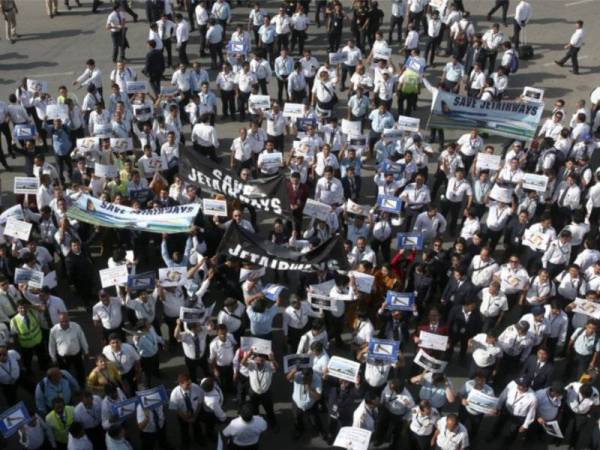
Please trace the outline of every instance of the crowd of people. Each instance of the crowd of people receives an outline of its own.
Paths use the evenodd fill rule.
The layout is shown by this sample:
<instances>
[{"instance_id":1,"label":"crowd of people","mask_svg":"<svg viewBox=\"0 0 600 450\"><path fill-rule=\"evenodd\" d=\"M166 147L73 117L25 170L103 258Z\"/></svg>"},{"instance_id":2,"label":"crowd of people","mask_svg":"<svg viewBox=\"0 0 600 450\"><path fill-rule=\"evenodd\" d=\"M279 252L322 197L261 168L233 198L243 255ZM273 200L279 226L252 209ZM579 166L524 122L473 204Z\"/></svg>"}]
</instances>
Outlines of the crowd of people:
<instances>
[{"instance_id":1,"label":"crowd of people","mask_svg":"<svg viewBox=\"0 0 600 450\"><path fill-rule=\"evenodd\" d=\"M472 128L448 143L443 128L401 129L397 117L414 117L422 87L435 96L439 89L487 102L528 100L515 95L514 76L522 62L523 32L534 14L529 2L520 0L512 16L512 36L507 35L509 1L499 0L477 26L462 1L392 0L391 11L382 11L376 1L355 0L350 7L337 1L288 0L272 13L258 3L236 6L227 1L145 0L147 39L145 64L139 75L127 62L127 48L142 46L127 39L128 17L139 18L126 1L115 2L105 24L112 41L114 69L104 73L92 57L72 85L86 89L81 102L66 83L54 94L26 77L0 106L0 164L12 171L5 155L24 157L22 176L37 180L35 194L17 193L0 218L0 386L6 410L25 398L31 418L18 429L18 442L25 449L109 450L214 447L257 449L263 433L289 433L298 446L307 445L307 428L330 446L343 426L371 431L371 447L453 450L536 441L578 449L600 450L598 371L600 344L600 172L590 166L600 126L600 94L570 106L558 98L544 117L534 140L498 139ZM106 228L74 218L69 210L84 195L139 210L198 204L205 198L226 200L228 217L198 213L188 233L160 234L134 227ZM216 250L231 225L260 236L278 247L307 253L340 235L348 270L274 271ZM179 173L184 153L200 154L245 182L284 174L290 213L278 215L262 212L243 198L208 191ZM98 269L126 266L130 279L146 273L153 283L143 290L122 281L101 289ZM559 66L571 60L573 74L579 74L578 52L585 38L583 21L578 20ZM162 384L167 396L155 408L138 401L131 415L123 412L128 399ZM395 360L376 358L370 345L376 338L400 343ZM333 355L361 363L351 380L329 370ZM291 401L293 429L280 430L283 412L274 410L274 398ZM330 206L325 218L302 214L308 199ZM158 277L159 268L185 268L181 284ZM31 224L27 237L3 232L14 219ZM526 173L546 176L543 191L523 187ZM410 308L395 308L387 299L398 293L411 293ZM396 245L398 232L417 235L418 248ZM95 330L72 321L74 306L81 306ZM238 136L225 136L218 125L226 121L240 121ZM309 362L284 370L284 355L301 355ZM318 308L306 299L319 290L330 306ZM482 155L501 155L496 169L481 166ZM310 39L308 29L326 29L328 43ZM43 273L43 286L19 277L24 273ZM430 76L438 58L446 58L439 81ZM374 197L400 200L401 208L386 208ZM284 396L273 391L278 378L289 382ZM285 103L303 104L302 113L286 114ZM265 288L274 283L286 288L271 298ZM453 385L449 373L468 376L460 386ZM495 187L511 191L507 199L492 196ZM360 123L359 135L350 135L346 122ZM14 12L6 34L14 40L16 24ZM248 336L270 346L243 346ZM48 16L59 14L56 2L48 1ZM172 362L182 355L183 362L170 377ZM324 48L339 59L314 55ZM498 24L491 21L496 10L503 12ZM195 312L194 320L186 320L182 310ZM475 398L492 400L486 410ZM93 12L101 12L101 2L93 1ZM256 103L270 93L269 105ZM199 34L199 48L188 45ZM168 421L179 426L167 434Z\"/></svg>"}]
</instances>

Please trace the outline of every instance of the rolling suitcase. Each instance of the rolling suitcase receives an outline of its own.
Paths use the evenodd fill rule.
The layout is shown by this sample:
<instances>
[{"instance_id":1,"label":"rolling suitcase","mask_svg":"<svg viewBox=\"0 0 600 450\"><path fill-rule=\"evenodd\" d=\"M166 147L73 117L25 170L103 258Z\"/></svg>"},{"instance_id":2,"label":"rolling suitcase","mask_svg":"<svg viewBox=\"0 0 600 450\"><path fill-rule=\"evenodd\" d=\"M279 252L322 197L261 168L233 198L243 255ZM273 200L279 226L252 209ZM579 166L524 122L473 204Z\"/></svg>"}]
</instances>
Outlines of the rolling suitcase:
<instances>
[{"instance_id":1,"label":"rolling suitcase","mask_svg":"<svg viewBox=\"0 0 600 450\"><path fill-rule=\"evenodd\" d=\"M533 59L534 55L533 47L527 44L526 26L521 30L522 42L519 46L518 51L518 55L520 59L525 60Z\"/></svg>"}]
</instances>

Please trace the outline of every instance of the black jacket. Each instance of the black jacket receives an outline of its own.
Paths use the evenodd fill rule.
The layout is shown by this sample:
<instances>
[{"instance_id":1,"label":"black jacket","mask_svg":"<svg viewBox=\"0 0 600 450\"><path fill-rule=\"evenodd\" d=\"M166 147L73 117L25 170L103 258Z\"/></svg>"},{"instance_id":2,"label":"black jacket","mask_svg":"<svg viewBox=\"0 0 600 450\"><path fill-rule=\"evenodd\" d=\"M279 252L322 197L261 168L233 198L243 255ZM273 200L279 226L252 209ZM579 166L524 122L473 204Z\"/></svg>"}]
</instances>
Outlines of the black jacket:
<instances>
[{"instance_id":1,"label":"black jacket","mask_svg":"<svg viewBox=\"0 0 600 450\"><path fill-rule=\"evenodd\" d=\"M537 355L530 355L524 364L521 372L521 376L525 375L529 376L532 381L531 386L534 391L550 386L553 379L554 371L554 367L553 363L546 361L542 367L538 369L537 367L538 363Z\"/></svg>"},{"instance_id":2,"label":"black jacket","mask_svg":"<svg viewBox=\"0 0 600 450\"><path fill-rule=\"evenodd\" d=\"M451 274L449 281L447 283L442 295L443 302L450 302L455 305L462 305L466 299L473 298L476 292L476 288L471 282L470 280L466 279L459 284Z\"/></svg>"},{"instance_id":3,"label":"black jacket","mask_svg":"<svg viewBox=\"0 0 600 450\"><path fill-rule=\"evenodd\" d=\"M450 311L448 318L448 324L451 336L465 336L469 338L474 336L480 332L483 325L483 321L479 309L475 309L469 316L466 322L463 312L463 306L457 303Z\"/></svg>"},{"instance_id":4,"label":"black jacket","mask_svg":"<svg viewBox=\"0 0 600 450\"><path fill-rule=\"evenodd\" d=\"M154 49L149 51L146 55L145 60L145 64L143 72L148 78L153 79L160 79L165 71L165 65L163 56L161 51Z\"/></svg>"}]
</instances>

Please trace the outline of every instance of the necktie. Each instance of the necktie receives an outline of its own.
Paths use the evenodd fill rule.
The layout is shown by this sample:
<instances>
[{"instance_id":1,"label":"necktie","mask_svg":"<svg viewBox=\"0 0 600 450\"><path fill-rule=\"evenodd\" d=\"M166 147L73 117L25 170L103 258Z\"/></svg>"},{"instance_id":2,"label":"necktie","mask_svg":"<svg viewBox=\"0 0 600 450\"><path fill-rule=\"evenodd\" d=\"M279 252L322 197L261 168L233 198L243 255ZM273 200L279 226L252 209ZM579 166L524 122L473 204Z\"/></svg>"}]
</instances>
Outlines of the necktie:
<instances>
[{"instance_id":1,"label":"necktie","mask_svg":"<svg viewBox=\"0 0 600 450\"><path fill-rule=\"evenodd\" d=\"M183 395L185 403L186 408L189 413L193 413L193 408L192 404L191 399L188 393L184 393Z\"/></svg>"},{"instance_id":2,"label":"necktie","mask_svg":"<svg viewBox=\"0 0 600 450\"><path fill-rule=\"evenodd\" d=\"M399 328L399 324L397 320L394 320L392 324L392 328L393 340L395 341L399 341L400 339Z\"/></svg>"},{"instance_id":3,"label":"necktie","mask_svg":"<svg viewBox=\"0 0 600 450\"><path fill-rule=\"evenodd\" d=\"M561 195L558 202L559 206L564 207L564 201L568 192L569 188L570 187L566 187L562 194Z\"/></svg>"},{"instance_id":4,"label":"necktie","mask_svg":"<svg viewBox=\"0 0 600 450\"><path fill-rule=\"evenodd\" d=\"M194 351L195 359L200 359L201 356L200 339L199 335L195 334L193 340L194 338Z\"/></svg>"}]
</instances>

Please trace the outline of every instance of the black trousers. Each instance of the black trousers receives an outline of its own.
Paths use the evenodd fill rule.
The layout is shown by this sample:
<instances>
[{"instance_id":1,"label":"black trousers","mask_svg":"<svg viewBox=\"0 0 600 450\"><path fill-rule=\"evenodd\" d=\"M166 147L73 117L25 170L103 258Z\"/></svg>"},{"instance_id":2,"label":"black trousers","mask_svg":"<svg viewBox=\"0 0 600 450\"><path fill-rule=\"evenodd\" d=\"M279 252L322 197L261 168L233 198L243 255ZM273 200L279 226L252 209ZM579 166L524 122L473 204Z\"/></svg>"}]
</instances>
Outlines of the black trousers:
<instances>
[{"instance_id":1,"label":"black trousers","mask_svg":"<svg viewBox=\"0 0 600 450\"><path fill-rule=\"evenodd\" d=\"M171 67L172 65L172 43L171 38L167 38L169 39L164 39L162 40L163 46L163 55L165 51L167 55L166 67Z\"/></svg>"},{"instance_id":2,"label":"black trousers","mask_svg":"<svg viewBox=\"0 0 600 450\"><path fill-rule=\"evenodd\" d=\"M425 57L424 55L426 62L429 58L429 64L433 66L434 62L435 54L439 46L440 40L440 36L436 37L428 37L427 40L426 48L425 53Z\"/></svg>"},{"instance_id":3,"label":"black trousers","mask_svg":"<svg viewBox=\"0 0 600 450\"><path fill-rule=\"evenodd\" d=\"M233 368L230 364L229 366L216 366L219 374L218 380L224 394L225 393L234 393L233 378Z\"/></svg>"},{"instance_id":4,"label":"black trousers","mask_svg":"<svg viewBox=\"0 0 600 450\"><path fill-rule=\"evenodd\" d=\"M292 30L291 45L291 52L293 52L296 46L296 43L298 43L298 51L299 55L303 55L303 52L307 34L305 30Z\"/></svg>"},{"instance_id":5,"label":"black trousers","mask_svg":"<svg viewBox=\"0 0 600 450\"><path fill-rule=\"evenodd\" d=\"M262 394L258 394L253 392L251 388L249 392L250 402L254 409L254 414L259 414L259 407L261 406L264 408L267 419L270 426L273 426L277 424L276 415L275 417L273 402L270 390Z\"/></svg>"},{"instance_id":6,"label":"black trousers","mask_svg":"<svg viewBox=\"0 0 600 450\"><path fill-rule=\"evenodd\" d=\"M468 412L465 407L461 405L459 408L459 418L461 423L466 427L470 437L474 440L478 433L484 416L480 414L475 415Z\"/></svg>"},{"instance_id":7,"label":"black trousers","mask_svg":"<svg viewBox=\"0 0 600 450\"><path fill-rule=\"evenodd\" d=\"M292 103L303 103L306 96L306 90L302 90L300 91L292 91L291 100Z\"/></svg>"},{"instance_id":8,"label":"black trousers","mask_svg":"<svg viewBox=\"0 0 600 450\"><path fill-rule=\"evenodd\" d=\"M279 54L282 48L286 50L286 52L289 48L289 33L284 33L286 34L280 34L276 36L277 54Z\"/></svg>"},{"instance_id":9,"label":"black trousers","mask_svg":"<svg viewBox=\"0 0 600 450\"><path fill-rule=\"evenodd\" d=\"M196 419L193 423L189 423L185 421L178 417L178 421L180 430L181 442L181 447L185 449L189 449L192 439L192 432L196 442L201 445L203 442L203 437L201 421L201 415L199 414Z\"/></svg>"},{"instance_id":10,"label":"black trousers","mask_svg":"<svg viewBox=\"0 0 600 450\"><path fill-rule=\"evenodd\" d=\"M457 222L462 212L462 202L454 202L444 199L441 203L441 213L446 219L448 223L448 230L452 235L456 232Z\"/></svg>"},{"instance_id":11,"label":"black trousers","mask_svg":"<svg viewBox=\"0 0 600 450\"><path fill-rule=\"evenodd\" d=\"M200 56L203 57L206 55L206 34L208 27L207 25L202 25L198 28L200 35Z\"/></svg>"},{"instance_id":12,"label":"black trousers","mask_svg":"<svg viewBox=\"0 0 600 450\"><path fill-rule=\"evenodd\" d=\"M214 161L218 161L218 159L216 155L216 151L214 146L203 146L196 143L193 143L193 148L204 156L211 158Z\"/></svg>"},{"instance_id":13,"label":"black trousers","mask_svg":"<svg viewBox=\"0 0 600 450\"><path fill-rule=\"evenodd\" d=\"M492 73L494 71L498 53L497 51L488 51L486 57L488 61L488 73Z\"/></svg>"},{"instance_id":14,"label":"black trousers","mask_svg":"<svg viewBox=\"0 0 600 450\"><path fill-rule=\"evenodd\" d=\"M180 44L178 48L178 53L179 63L188 65L189 64L189 60L186 52L187 48L188 41L185 41Z\"/></svg>"},{"instance_id":15,"label":"black trousers","mask_svg":"<svg viewBox=\"0 0 600 450\"><path fill-rule=\"evenodd\" d=\"M212 68L216 68L223 65L223 57L222 42L216 43L210 43L209 41L208 45L211 61Z\"/></svg>"},{"instance_id":16,"label":"black trousers","mask_svg":"<svg viewBox=\"0 0 600 450\"><path fill-rule=\"evenodd\" d=\"M402 16L399 17L391 15L390 28L388 37L388 41L391 45L393 42L393 33L396 28L397 34L397 41L400 42L402 41L402 26L404 17Z\"/></svg>"},{"instance_id":17,"label":"black trousers","mask_svg":"<svg viewBox=\"0 0 600 450\"><path fill-rule=\"evenodd\" d=\"M153 76L149 78L149 82L152 89L155 95L158 96L160 93L160 86L162 77L157 77Z\"/></svg>"},{"instance_id":18,"label":"black trousers","mask_svg":"<svg viewBox=\"0 0 600 450\"><path fill-rule=\"evenodd\" d=\"M148 387L152 386L151 382L153 377L159 378L159 368L160 364L159 357L158 353L151 357L142 357L140 361L141 361L141 365L145 378L145 382Z\"/></svg>"},{"instance_id":19,"label":"black trousers","mask_svg":"<svg viewBox=\"0 0 600 450\"><path fill-rule=\"evenodd\" d=\"M294 421L294 427L297 432L304 432L305 428L304 418L308 417L309 421L316 431L320 433L324 432L318 409L318 401L312 407L305 411L297 407L297 406L293 401Z\"/></svg>"},{"instance_id":20,"label":"black trousers","mask_svg":"<svg viewBox=\"0 0 600 450\"><path fill-rule=\"evenodd\" d=\"M34 355L37 356L39 369L42 371L46 370L48 366L48 362L49 358L47 349L47 345L42 341L41 343L33 347L29 348L20 348L20 352L22 359L23 363L23 367L27 370L28 373L31 373L32 367L32 360Z\"/></svg>"},{"instance_id":21,"label":"black trousers","mask_svg":"<svg viewBox=\"0 0 600 450\"><path fill-rule=\"evenodd\" d=\"M250 92L246 93L246 92L239 91L238 93L237 100L237 106L240 116L240 120L245 122L246 118L246 114Z\"/></svg>"},{"instance_id":22,"label":"black trousers","mask_svg":"<svg viewBox=\"0 0 600 450\"><path fill-rule=\"evenodd\" d=\"M496 2L495 6L491 8L487 15L488 17L493 15L497 10L501 8L502 10L502 20L505 25L507 22L507 13L509 6L509 0L496 0Z\"/></svg>"},{"instance_id":23,"label":"black trousers","mask_svg":"<svg viewBox=\"0 0 600 450\"><path fill-rule=\"evenodd\" d=\"M516 439L520 442L524 442L526 440L528 431L522 432L523 433L518 432L524 421L525 417L512 416L505 408L498 417L493 427L492 436L497 436L504 439L506 441L512 441Z\"/></svg>"},{"instance_id":24,"label":"black trousers","mask_svg":"<svg viewBox=\"0 0 600 450\"><path fill-rule=\"evenodd\" d=\"M342 64L341 87L345 89L346 84L346 79L348 75L352 76L356 68L356 66L349 66L345 64Z\"/></svg>"},{"instance_id":25,"label":"black trousers","mask_svg":"<svg viewBox=\"0 0 600 450\"><path fill-rule=\"evenodd\" d=\"M228 115L235 116L235 90L227 91L221 90L221 96L223 112L223 116L227 117Z\"/></svg>"},{"instance_id":26,"label":"black trousers","mask_svg":"<svg viewBox=\"0 0 600 450\"><path fill-rule=\"evenodd\" d=\"M141 448L145 450L158 449L163 450L172 448L167 437L166 426L162 428L155 432L150 433L142 431L140 434Z\"/></svg>"},{"instance_id":27,"label":"black trousers","mask_svg":"<svg viewBox=\"0 0 600 450\"><path fill-rule=\"evenodd\" d=\"M83 360L83 355L81 351L75 355L67 355L63 356L57 355L57 362L59 367L64 370L67 370L74 375L77 381L83 385L85 381L85 372Z\"/></svg>"},{"instance_id":28,"label":"black trousers","mask_svg":"<svg viewBox=\"0 0 600 450\"><path fill-rule=\"evenodd\" d=\"M265 78L260 78L262 79L258 79L258 83L262 95L268 95L268 80Z\"/></svg>"},{"instance_id":29,"label":"black trousers","mask_svg":"<svg viewBox=\"0 0 600 450\"><path fill-rule=\"evenodd\" d=\"M118 59L125 59L125 40L123 31L118 31L114 32L111 32L111 38L113 46L112 60L115 64Z\"/></svg>"},{"instance_id":30,"label":"black trousers","mask_svg":"<svg viewBox=\"0 0 600 450\"><path fill-rule=\"evenodd\" d=\"M285 92L286 101L290 101L290 100L287 88L287 82L288 76L282 77L282 79L278 78L277 77L278 89L278 101L280 104L283 103L283 93Z\"/></svg>"},{"instance_id":31,"label":"black trousers","mask_svg":"<svg viewBox=\"0 0 600 450\"><path fill-rule=\"evenodd\" d=\"M567 60L571 59L574 74L579 72L579 66L577 57L580 49L576 47L569 47L564 57L558 61L560 65L566 64Z\"/></svg>"},{"instance_id":32,"label":"black trousers","mask_svg":"<svg viewBox=\"0 0 600 450\"><path fill-rule=\"evenodd\" d=\"M518 49L520 42L520 33L523 27L521 25L516 19L513 19L513 35L511 39L513 46L517 49Z\"/></svg>"},{"instance_id":33,"label":"black trousers","mask_svg":"<svg viewBox=\"0 0 600 450\"><path fill-rule=\"evenodd\" d=\"M412 112L417 108L418 93L406 93L398 92L398 114L400 115L411 116Z\"/></svg>"},{"instance_id":34,"label":"black trousers","mask_svg":"<svg viewBox=\"0 0 600 450\"><path fill-rule=\"evenodd\" d=\"M197 384L199 380L198 373L198 369L202 369L202 375L206 377L209 373L208 367L204 358L196 359L191 359L185 356L185 364L189 374L191 381Z\"/></svg>"},{"instance_id":35,"label":"black trousers","mask_svg":"<svg viewBox=\"0 0 600 450\"><path fill-rule=\"evenodd\" d=\"M329 51L332 52L336 52L338 51L340 46L341 46L342 35L342 31L340 30L335 29L329 32Z\"/></svg>"}]
</instances>

